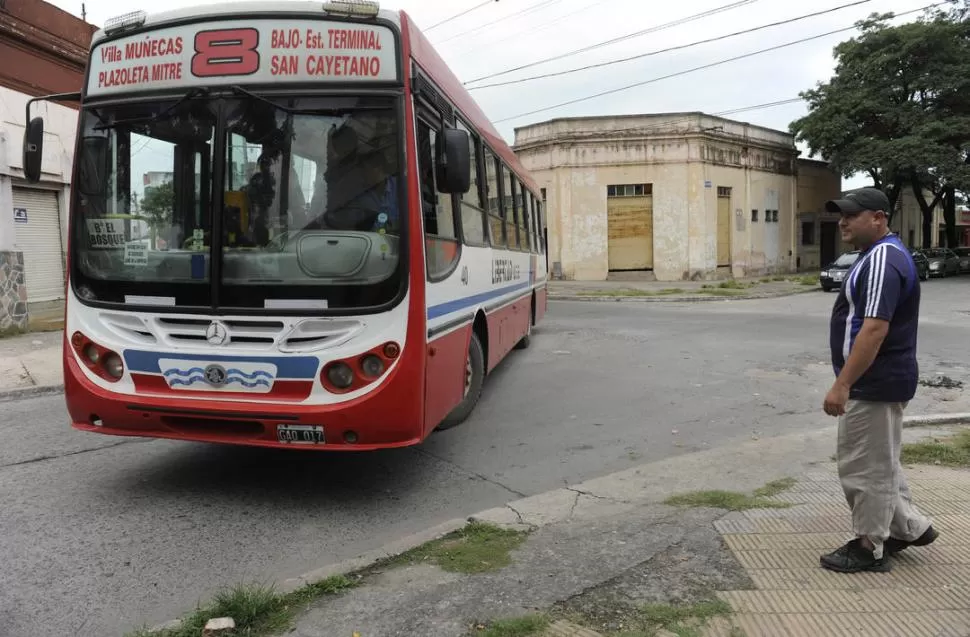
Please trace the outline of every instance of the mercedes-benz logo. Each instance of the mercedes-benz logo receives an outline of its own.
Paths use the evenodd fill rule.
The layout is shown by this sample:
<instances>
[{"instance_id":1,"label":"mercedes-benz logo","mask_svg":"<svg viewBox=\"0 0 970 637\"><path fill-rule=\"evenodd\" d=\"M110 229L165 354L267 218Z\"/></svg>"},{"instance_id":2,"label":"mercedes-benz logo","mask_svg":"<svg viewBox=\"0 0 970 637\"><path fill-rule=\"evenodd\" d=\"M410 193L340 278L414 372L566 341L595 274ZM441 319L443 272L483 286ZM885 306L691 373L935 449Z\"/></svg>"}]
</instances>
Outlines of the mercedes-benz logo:
<instances>
[{"instance_id":1,"label":"mercedes-benz logo","mask_svg":"<svg viewBox=\"0 0 970 637\"><path fill-rule=\"evenodd\" d=\"M206 330L206 338L207 342L213 345L223 345L227 343L229 339L229 331L225 324L219 321L212 321Z\"/></svg>"},{"instance_id":2,"label":"mercedes-benz logo","mask_svg":"<svg viewBox=\"0 0 970 637\"><path fill-rule=\"evenodd\" d=\"M221 386L225 385L227 377L226 369L219 365L213 364L207 366L204 371L205 382L213 386Z\"/></svg>"}]
</instances>

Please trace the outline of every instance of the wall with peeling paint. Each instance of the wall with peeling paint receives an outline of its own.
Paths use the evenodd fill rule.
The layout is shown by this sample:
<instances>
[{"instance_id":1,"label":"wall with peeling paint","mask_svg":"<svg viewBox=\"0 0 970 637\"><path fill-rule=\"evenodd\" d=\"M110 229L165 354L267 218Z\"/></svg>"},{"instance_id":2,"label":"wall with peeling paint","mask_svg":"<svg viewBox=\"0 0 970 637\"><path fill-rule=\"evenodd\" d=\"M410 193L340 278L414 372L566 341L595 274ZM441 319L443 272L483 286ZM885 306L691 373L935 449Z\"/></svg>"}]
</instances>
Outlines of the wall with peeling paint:
<instances>
[{"instance_id":1,"label":"wall with peeling paint","mask_svg":"<svg viewBox=\"0 0 970 637\"><path fill-rule=\"evenodd\" d=\"M842 179L840 174L831 168L827 162L799 158L797 182L797 246L801 270L816 270L828 264L821 263L821 253L822 233L827 229L835 235L831 239L835 246L835 256L853 248L842 242L838 229L826 224L837 223L840 215L825 212L825 201L840 198L842 191ZM812 225L807 237L805 224Z\"/></svg>"},{"instance_id":2,"label":"wall with peeling paint","mask_svg":"<svg viewBox=\"0 0 970 637\"><path fill-rule=\"evenodd\" d=\"M608 276L607 186L624 184L653 184L653 277L662 281L695 280L791 271L795 266L795 204L797 151L789 134L697 113L561 119L516 129L515 151L546 192L551 264L567 280L605 280ZM717 258L718 188L731 188L731 266L718 269ZM764 210L777 210L777 220L765 221ZM752 218L752 209L760 211L757 219Z\"/></svg>"}]
</instances>

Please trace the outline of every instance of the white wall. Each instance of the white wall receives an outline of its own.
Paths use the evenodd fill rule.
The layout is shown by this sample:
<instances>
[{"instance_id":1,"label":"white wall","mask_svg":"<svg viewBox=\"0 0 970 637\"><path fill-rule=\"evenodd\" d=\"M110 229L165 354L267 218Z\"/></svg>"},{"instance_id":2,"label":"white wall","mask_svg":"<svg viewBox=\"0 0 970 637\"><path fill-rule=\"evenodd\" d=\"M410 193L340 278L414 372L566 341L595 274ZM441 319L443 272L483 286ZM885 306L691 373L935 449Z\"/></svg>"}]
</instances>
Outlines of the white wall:
<instances>
[{"instance_id":1,"label":"white wall","mask_svg":"<svg viewBox=\"0 0 970 637\"><path fill-rule=\"evenodd\" d=\"M25 108L30 96L0 86L0 251L13 250L15 231L12 207L12 188L14 184L29 185L23 182L22 159L22 146L25 127ZM46 187L60 187L59 203L61 212L62 242L66 246L68 211L68 203L70 199L70 185L77 124L77 111L62 105L48 102L35 102L31 108L31 117L43 116L45 121L44 153L41 180Z\"/></svg>"}]
</instances>

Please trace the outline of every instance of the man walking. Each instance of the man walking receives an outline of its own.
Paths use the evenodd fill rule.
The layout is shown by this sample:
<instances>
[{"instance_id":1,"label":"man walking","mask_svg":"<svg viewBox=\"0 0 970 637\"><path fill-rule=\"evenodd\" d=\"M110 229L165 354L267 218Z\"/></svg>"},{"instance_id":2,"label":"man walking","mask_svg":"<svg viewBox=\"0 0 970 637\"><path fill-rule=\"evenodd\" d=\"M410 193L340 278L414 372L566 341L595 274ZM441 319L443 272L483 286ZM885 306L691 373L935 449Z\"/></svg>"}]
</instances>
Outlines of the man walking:
<instances>
[{"instance_id":1,"label":"man walking","mask_svg":"<svg viewBox=\"0 0 970 637\"><path fill-rule=\"evenodd\" d=\"M830 345L836 380L823 401L826 414L839 417L837 455L839 477L852 515L855 538L837 550L820 558L821 567L841 572L890 571L889 556L908 547L928 545L938 537L929 519L920 513L912 503L900 462L903 411L915 394L919 374L916 355L920 296L920 283L913 257L897 236L889 231L891 210L887 196L876 188L865 188L849 194L846 198L827 202L826 210L841 213L840 227L842 239L862 252L844 280L833 309L830 327Z\"/></svg>"}]
</instances>

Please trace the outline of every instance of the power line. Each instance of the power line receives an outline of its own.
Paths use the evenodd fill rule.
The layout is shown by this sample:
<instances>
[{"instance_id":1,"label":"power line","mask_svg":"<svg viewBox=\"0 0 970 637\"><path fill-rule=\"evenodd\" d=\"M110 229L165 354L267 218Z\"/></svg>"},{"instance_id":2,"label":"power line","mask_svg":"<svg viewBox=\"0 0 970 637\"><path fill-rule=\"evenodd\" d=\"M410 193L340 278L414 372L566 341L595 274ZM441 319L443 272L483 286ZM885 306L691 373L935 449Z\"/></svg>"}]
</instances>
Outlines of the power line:
<instances>
[{"instance_id":1,"label":"power line","mask_svg":"<svg viewBox=\"0 0 970 637\"><path fill-rule=\"evenodd\" d=\"M498 2L498 0L485 0L485 1L466 10L439 22L425 29L425 33L429 31L466 15L470 13L486 6L493 2Z\"/></svg>"},{"instance_id":2,"label":"power line","mask_svg":"<svg viewBox=\"0 0 970 637\"><path fill-rule=\"evenodd\" d=\"M529 28L525 31L515 32L507 36L497 40L490 41L489 44L494 47L496 45L514 38L523 37L527 32L529 36L553 26L567 18L586 11L607 1L608 0L597 0L584 7L561 16L543 24L533 28ZM473 51L483 48L479 45L459 52L455 55L463 56Z\"/></svg>"},{"instance_id":3,"label":"power line","mask_svg":"<svg viewBox=\"0 0 970 637\"><path fill-rule=\"evenodd\" d=\"M653 56L668 52L690 48L700 45L715 42L777 26L788 24L870 2L873 0L857 0L857 1L826 10L800 16L720 36L697 41L690 43L666 48L632 56L560 71L473 87L468 87L469 91L515 84L541 79L566 75L587 70L604 67Z\"/></svg>"},{"instance_id":4,"label":"power line","mask_svg":"<svg viewBox=\"0 0 970 637\"><path fill-rule=\"evenodd\" d=\"M528 68L561 59L637 37L681 25L759 1L760 0L742 0L670 22L588 46L551 57L467 81L466 85Z\"/></svg>"},{"instance_id":5,"label":"power line","mask_svg":"<svg viewBox=\"0 0 970 637\"><path fill-rule=\"evenodd\" d=\"M591 95L571 100L551 106L496 120L492 123L498 123L540 113L604 96L613 94L668 79L711 68L732 62L826 37L835 34L856 29L858 27L851 26L808 37L726 59L659 77L643 81ZM921 8L893 15L893 17L899 17L950 3L946 1L925 6Z\"/></svg>"},{"instance_id":6,"label":"power line","mask_svg":"<svg viewBox=\"0 0 970 637\"><path fill-rule=\"evenodd\" d=\"M497 19L487 23L449 37L434 44L440 45L450 41L470 34L511 18L538 10L546 6L559 3L563 0L543 0L542 2L509 15Z\"/></svg>"}]
</instances>

